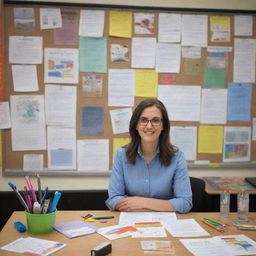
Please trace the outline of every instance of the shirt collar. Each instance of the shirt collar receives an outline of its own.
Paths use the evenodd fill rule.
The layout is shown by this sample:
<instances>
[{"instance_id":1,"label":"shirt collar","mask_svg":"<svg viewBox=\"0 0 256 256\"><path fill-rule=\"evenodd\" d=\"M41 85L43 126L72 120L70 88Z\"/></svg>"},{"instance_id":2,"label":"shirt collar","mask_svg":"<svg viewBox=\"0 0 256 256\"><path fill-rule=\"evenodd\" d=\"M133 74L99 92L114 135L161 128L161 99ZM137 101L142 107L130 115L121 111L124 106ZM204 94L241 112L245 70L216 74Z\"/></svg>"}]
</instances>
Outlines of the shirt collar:
<instances>
[{"instance_id":1,"label":"shirt collar","mask_svg":"<svg viewBox=\"0 0 256 256\"><path fill-rule=\"evenodd\" d=\"M141 147L139 144L138 149L137 151L139 155L143 157L143 153L142 152ZM158 147L155 153L153 159L158 153L159 155L159 147Z\"/></svg>"}]
</instances>

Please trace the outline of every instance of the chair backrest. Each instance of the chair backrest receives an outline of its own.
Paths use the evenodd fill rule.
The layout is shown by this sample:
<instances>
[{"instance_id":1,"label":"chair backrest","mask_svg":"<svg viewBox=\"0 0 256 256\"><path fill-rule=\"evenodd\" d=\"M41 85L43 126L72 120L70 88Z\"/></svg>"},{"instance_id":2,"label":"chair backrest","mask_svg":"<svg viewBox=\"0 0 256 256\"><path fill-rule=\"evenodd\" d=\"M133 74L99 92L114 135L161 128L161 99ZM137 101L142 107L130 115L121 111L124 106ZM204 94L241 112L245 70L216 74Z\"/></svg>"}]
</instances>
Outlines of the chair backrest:
<instances>
[{"instance_id":1,"label":"chair backrest","mask_svg":"<svg viewBox=\"0 0 256 256\"><path fill-rule=\"evenodd\" d=\"M205 190L205 181L202 179L194 177L190 177L190 180L192 192L192 197L193 207L191 210L191 212L203 212L205 211L205 207L204 201L206 193Z\"/></svg>"}]
</instances>

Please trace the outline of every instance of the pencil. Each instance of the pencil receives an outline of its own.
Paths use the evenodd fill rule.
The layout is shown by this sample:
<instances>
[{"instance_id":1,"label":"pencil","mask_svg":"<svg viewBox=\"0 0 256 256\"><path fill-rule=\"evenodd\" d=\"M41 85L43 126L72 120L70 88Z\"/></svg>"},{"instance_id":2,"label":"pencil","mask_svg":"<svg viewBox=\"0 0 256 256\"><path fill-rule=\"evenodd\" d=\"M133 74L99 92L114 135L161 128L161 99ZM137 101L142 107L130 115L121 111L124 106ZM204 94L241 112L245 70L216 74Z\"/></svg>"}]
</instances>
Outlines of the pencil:
<instances>
[{"instance_id":1,"label":"pencil","mask_svg":"<svg viewBox=\"0 0 256 256\"><path fill-rule=\"evenodd\" d=\"M224 232L225 231L224 228L219 227L212 224L204 220L202 220L203 222L204 223L211 227L220 232Z\"/></svg>"},{"instance_id":2,"label":"pencil","mask_svg":"<svg viewBox=\"0 0 256 256\"><path fill-rule=\"evenodd\" d=\"M213 224L219 225L224 227L227 225L223 223L216 220L211 219L207 218L204 218L204 220L209 222Z\"/></svg>"}]
</instances>

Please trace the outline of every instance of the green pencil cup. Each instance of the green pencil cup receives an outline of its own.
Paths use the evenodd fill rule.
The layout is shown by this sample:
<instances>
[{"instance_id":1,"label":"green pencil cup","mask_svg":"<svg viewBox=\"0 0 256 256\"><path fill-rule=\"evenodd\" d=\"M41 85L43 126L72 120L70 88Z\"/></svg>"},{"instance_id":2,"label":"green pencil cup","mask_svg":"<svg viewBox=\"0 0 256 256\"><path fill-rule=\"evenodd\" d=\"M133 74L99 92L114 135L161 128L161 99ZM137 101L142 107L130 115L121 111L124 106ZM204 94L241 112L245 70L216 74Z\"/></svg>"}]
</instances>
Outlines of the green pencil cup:
<instances>
[{"instance_id":1,"label":"green pencil cup","mask_svg":"<svg viewBox=\"0 0 256 256\"><path fill-rule=\"evenodd\" d=\"M54 227L56 214L56 211L54 211L54 212L46 214L34 214L26 212L26 216L28 231L33 234L46 234L52 232Z\"/></svg>"}]
</instances>

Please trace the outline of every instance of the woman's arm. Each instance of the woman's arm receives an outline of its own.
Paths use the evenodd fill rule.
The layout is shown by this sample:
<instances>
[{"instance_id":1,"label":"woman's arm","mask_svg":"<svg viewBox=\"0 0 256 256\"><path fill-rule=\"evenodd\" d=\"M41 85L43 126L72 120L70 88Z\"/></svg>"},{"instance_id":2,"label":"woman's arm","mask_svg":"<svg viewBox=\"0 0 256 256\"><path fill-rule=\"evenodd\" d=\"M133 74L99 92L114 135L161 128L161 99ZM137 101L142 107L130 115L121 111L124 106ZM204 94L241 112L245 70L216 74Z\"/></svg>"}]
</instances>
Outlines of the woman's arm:
<instances>
[{"instance_id":1,"label":"woman's arm","mask_svg":"<svg viewBox=\"0 0 256 256\"><path fill-rule=\"evenodd\" d=\"M147 198L143 197L134 196L132 197L127 197L119 201L116 206L116 209L120 211L156 211L171 212L176 211L168 200L164 200L151 198Z\"/></svg>"}]
</instances>

